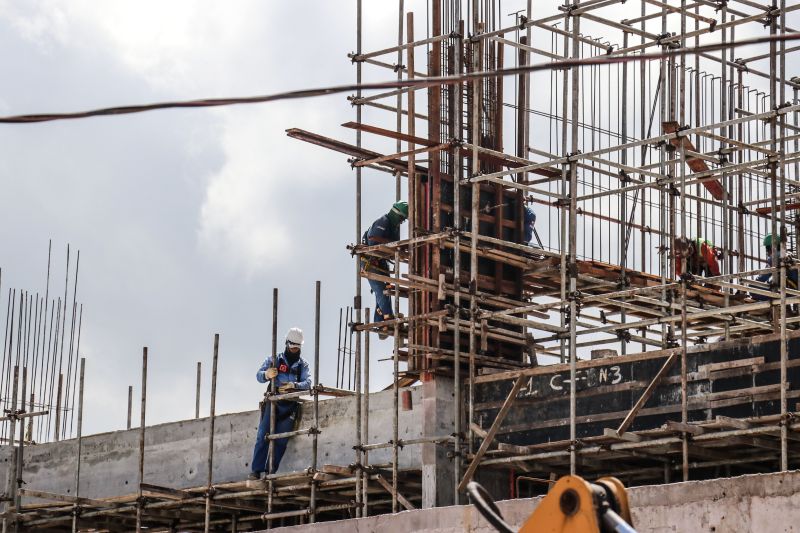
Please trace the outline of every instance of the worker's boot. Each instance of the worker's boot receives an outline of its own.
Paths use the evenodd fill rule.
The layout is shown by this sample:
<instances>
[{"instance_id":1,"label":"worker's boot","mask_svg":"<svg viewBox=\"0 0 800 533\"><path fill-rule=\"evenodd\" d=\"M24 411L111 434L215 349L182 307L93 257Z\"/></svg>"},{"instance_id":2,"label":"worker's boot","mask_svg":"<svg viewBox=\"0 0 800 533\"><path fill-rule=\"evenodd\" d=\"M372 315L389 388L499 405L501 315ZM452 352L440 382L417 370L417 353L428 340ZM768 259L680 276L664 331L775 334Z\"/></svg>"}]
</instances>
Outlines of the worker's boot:
<instances>
[{"instance_id":1,"label":"worker's boot","mask_svg":"<svg viewBox=\"0 0 800 533\"><path fill-rule=\"evenodd\" d=\"M378 331L378 335L379 339L384 340L388 338L389 334L389 326L384 324ZM392 320L395 317L392 315L382 315L382 321Z\"/></svg>"},{"instance_id":2,"label":"worker's boot","mask_svg":"<svg viewBox=\"0 0 800 533\"><path fill-rule=\"evenodd\" d=\"M261 473L255 472L250 472L248 475L247 479L250 481L260 480L261 478Z\"/></svg>"}]
</instances>

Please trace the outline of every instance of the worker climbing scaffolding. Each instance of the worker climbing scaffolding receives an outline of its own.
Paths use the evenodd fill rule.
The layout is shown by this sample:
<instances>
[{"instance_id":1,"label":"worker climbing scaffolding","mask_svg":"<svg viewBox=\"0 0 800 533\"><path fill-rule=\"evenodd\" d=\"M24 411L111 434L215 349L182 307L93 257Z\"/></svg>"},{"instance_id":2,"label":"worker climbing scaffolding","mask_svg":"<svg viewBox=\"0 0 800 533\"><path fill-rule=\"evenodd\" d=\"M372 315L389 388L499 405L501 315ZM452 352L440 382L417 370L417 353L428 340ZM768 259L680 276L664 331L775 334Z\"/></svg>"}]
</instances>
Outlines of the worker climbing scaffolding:
<instances>
[{"instance_id":1,"label":"worker climbing scaffolding","mask_svg":"<svg viewBox=\"0 0 800 533\"><path fill-rule=\"evenodd\" d=\"M400 226L408 217L408 204L405 200L394 203L389 212L376 220L363 235L362 244L372 246L400 240ZM380 322L392 319L394 315L392 307L391 297L385 293L387 282L368 278L371 290L375 295L376 301L373 322ZM368 258L362 256L360 262L362 274L369 273L375 273L386 276L391 274L389 260L372 257ZM379 336L384 339L387 335L385 331L380 331Z\"/></svg>"},{"instance_id":2,"label":"worker climbing scaffolding","mask_svg":"<svg viewBox=\"0 0 800 533\"><path fill-rule=\"evenodd\" d=\"M684 272L696 276L712 277L720 275L720 269L718 259L722 253L711 241L699 237L693 241L683 237L675 239L675 272L676 278L680 278ZM686 265L684 271L684 260Z\"/></svg>"},{"instance_id":3,"label":"worker climbing scaffolding","mask_svg":"<svg viewBox=\"0 0 800 533\"><path fill-rule=\"evenodd\" d=\"M301 349L304 341L302 329L294 327L288 330L285 340L285 350L274 359L269 355L261 365L256 374L256 378L259 383L269 382L270 386L260 406L261 414L249 477L252 480L260 479L265 472L274 473L277 469L285 452L289 438L276 439L273 445L273 462L270 472L269 457L269 442L267 437L270 433L271 410L268 395L287 393L296 390L310 390L312 383L308 364L301 356ZM296 401L280 400L275 405L275 420L274 431L279 434L291 431L294 425L299 406Z\"/></svg>"},{"instance_id":4,"label":"worker climbing scaffolding","mask_svg":"<svg viewBox=\"0 0 800 533\"><path fill-rule=\"evenodd\" d=\"M773 267L773 234L769 234L764 237L762 243L767 257L766 259L767 267ZM796 289L798 286L798 273L796 269L792 268L788 268L786 271L786 286L791 289ZM756 281L773 285L774 283L772 272L767 272L757 276ZM764 300L768 299L766 296L758 294L752 294L753 298L756 300Z\"/></svg>"},{"instance_id":5,"label":"worker climbing scaffolding","mask_svg":"<svg viewBox=\"0 0 800 533\"><path fill-rule=\"evenodd\" d=\"M532 208L526 205L523 210L524 220L523 229L524 233L524 237L523 239L525 244L532 244L533 239L535 230L534 228L536 220L536 216Z\"/></svg>"}]
</instances>

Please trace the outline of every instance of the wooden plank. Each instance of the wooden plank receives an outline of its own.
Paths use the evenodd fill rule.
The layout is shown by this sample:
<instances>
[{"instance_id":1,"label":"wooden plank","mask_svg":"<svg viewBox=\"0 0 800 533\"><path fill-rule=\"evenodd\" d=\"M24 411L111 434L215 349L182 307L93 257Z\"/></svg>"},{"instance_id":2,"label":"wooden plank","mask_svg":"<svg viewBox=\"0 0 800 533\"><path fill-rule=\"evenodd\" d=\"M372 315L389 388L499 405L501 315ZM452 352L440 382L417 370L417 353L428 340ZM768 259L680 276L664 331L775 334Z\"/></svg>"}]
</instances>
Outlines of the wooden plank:
<instances>
[{"instance_id":1,"label":"wooden plank","mask_svg":"<svg viewBox=\"0 0 800 533\"><path fill-rule=\"evenodd\" d=\"M705 431L703 428L696 425L690 424L669 420L662 426L662 429L667 429L683 433L689 433L693 435L699 435L705 433Z\"/></svg>"},{"instance_id":2,"label":"wooden plank","mask_svg":"<svg viewBox=\"0 0 800 533\"><path fill-rule=\"evenodd\" d=\"M725 196L725 190L718 179L702 181L702 184L712 195L717 200L722 200ZM707 172L710 169L704 160L698 157L686 157L685 161L693 173ZM670 139L670 144L677 148L683 147L686 150L695 152L697 151L690 139L686 135L681 137ZM672 121L667 121L663 123L663 128L665 133L676 133L679 128L678 122Z\"/></svg>"},{"instance_id":3,"label":"wooden plank","mask_svg":"<svg viewBox=\"0 0 800 533\"><path fill-rule=\"evenodd\" d=\"M471 421L470 425L470 429L477 435L484 440L487 436L487 432L475 423Z\"/></svg>"},{"instance_id":4,"label":"wooden plank","mask_svg":"<svg viewBox=\"0 0 800 533\"><path fill-rule=\"evenodd\" d=\"M666 374L677 359L680 352L673 352L667 359L651 382L645 390L615 432L621 436L630 426L640 410L649 399L661 380Z\"/></svg>"},{"instance_id":5,"label":"wooden plank","mask_svg":"<svg viewBox=\"0 0 800 533\"><path fill-rule=\"evenodd\" d=\"M760 215L769 215L771 212L771 206L758 208L754 211ZM788 211L800 209L800 203L795 202L793 203L789 203L785 205L785 210ZM780 211L780 206L778 206L778 211Z\"/></svg>"},{"instance_id":6,"label":"wooden plank","mask_svg":"<svg viewBox=\"0 0 800 533\"><path fill-rule=\"evenodd\" d=\"M123 504L82 497L77 497L55 493L26 489L20 489L20 494L23 496L50 500L77 504L82 505L90 505L100 507L118 507Z\"/></svg>"},{"instance_id":7,"label":"wooden plank","mask_svg":"<svg viewBox=\"0 0 800 533\"><path fill-rule=\"evenodd\" d=\"M503 405L497 415L487 435L483 440L479 449L469 466L458 486L458 492L463 491L475 472L481 459L494 439L504 419L508 413L524 381L524 377L520 376L516 380Z\"/></svg>"},{"instance_id":8,"label":"wooden plank","mask_svg":"<svg viewBox=\"0 0 800 533\"><path fill-rule=\"evenodd\" d=\"M709 402L702 396L698 397L690 396L688 406L690 410L726 407L748 403L755 401L769 400L778 398L780 391L774 391L752 397L749 393L745 396L718 400L714 402ZM503 430L502 434L525 431L566 426L570 421L566 418L558 418L535 422L527 422L508 426ZM576 423L583 424L601 422L620 419L629 411L615 411L617 412L598 413L576 417ZM682 406L677 403L656 407L645 408L640 411L640 416L672 414L680 412ZM787 397L792 399L800 397L800 391L794 390L787 392Z\"/></svg>"},{"instance_id":9,"label":"wooden plank","mask_svg":"<svg viewBox=\"0 0 800 533\"><path fill-rule=\"evenodd\" d=\"M619 433L618 431L611 428L604 428L603 435L606 437L612 438L618 440L633 442L639 442L643 439L641 436L633 433Z\"/></svg>"},{"instance_id":10,"label":"wooden plank","mask_svg":"<svg viewBox=\"0 0 800 533\"><path fill-rule=\"evenodd\" d=\"M727 391L722 391L705 395L704 399L710 402L720 400L761 394L779 391L781 387L781 384L774 384L770 385L767 385ZM787 390L789 385L787 381Z\"/></svg>"},{"instance_id":11,"label":"wooden plank","mask_svg":"<svg viewBox=\"0 0 800 533\"><path fill-rule=\"evenodd\" d=\"M143 492L154 494L175 500L182 500L194 497L189 493L182 490L146 483L140 483L140 486Z\"/></svg>"},{"instance_id":12,"label":"wooden plank","mask_svg":"<svg viewBox=\"0 0 800 533\"><path fill-rule=\"evenodd\" d=\"M396 496L399 503L408 510L415 510L415 507L403 496L398 492L396 494L391 485L382 475L379 474L375 476L376 481L389 493Z\"/></svg>"},{"instance_id":13,"label":"wooden plank","mask_svg":"<svg viewBox=\"0 0 800 533\"><path fill-rule=\"evenodd\" d=\"M531 448L527 446L521 446L512 444L504 443L498 443L497 447L500 451L514 454L519 455L523 455L531 453Z\"/></svg>"},{"instance_id":14,"label":"wooden plank","mask_svg":"<svg viewBox=\"0 0 800 533\"><path fill-rule=\"evenodd\" d=\"M765 362L764 357L752 357L754 358L741 359L718 363L712 363L698 366L698 371L714 372L722 370L740 367L762 364Z\"/></svg>"},{"instance_id":15,"label":"wooden plank","mask_svg":"<svg viewBox=\"0 0 800 533\"><path fill-rule=\"evenodd\" d=\"M352 467L335 465L326 464L321 467L320 471L324 473L340 475L349 476L353 475L353 471Z\"/></svg>"},{"instance_id":16,"label":"wooden plank","mask_svg":"<svg viewBox=\"0 0 800 533\"><path fill-rule=\"evenodd\" d=\"M496 373L477 376L471 380L473 384L477 384L514 379L521 377L529 377L539 375L546 375L569 371L569 363L540 366L522 370ZM619 356L614 358L610 358L591 360L582 360L577 362L576 366L578 370L603 366L609 366L668 357L673 353L680 352L680 348L672 348L670 349Z\"/></svg>"},{"instance_id":17,"label":"wooden plank","mask_svg":"<svg viewBox=\"0 0 800 533\"><path fill-rule=\"evenodd\" d=\"M723 425L739 429L748 429L753 426L748 422L744 420L738 419L733 418L721 415L716 415L716 422Z\"/></svg>"},{"instance_id":18,"label":"wooden plank","mask_svg":"<svg viewBox=\"0 0 800 533\"><path fill-rule=\"evenodd\" d=\"M564 363L536 367L518 371L501 372L477 376L468 381L476 384L515 379L520 376L532 376L558 373L569 370L569 364ZM577 368L582 369L613 364L619 364L659 358L665 358L676 352L680 352L680 348L669 348L669 349L638 353L603 359L577 361ZM735 339L723 342L693 346L686 352L691 356L709 351L742 346L742 339ZM755 344L780 340L780 336L776 334L765 334L746 339L747 344ZM800 330L787 332L787 338L792 339L800 337Z\"/></svg>"},{"instance_id":19,"label":"wooden plank","mask_svg":"<svg viewBox=\"0 0 800 533\"><path fill-rule=\"evenodd\" d=\"M375 126L353 122L348 122L341 125L346 128L354 129L414 144L431 147L437 143L429 139L415 136ZM512 168L517 168L533 162L524 163L505 157L480 151L478 151L478 157L481 161L492 164ZM549 168L541 168L528 171L532 173L548 177L560 177L562 171ZM471 149L461 147L459 151L463 157L471 157L472 153Z\"/></svg>"}]
</instances>

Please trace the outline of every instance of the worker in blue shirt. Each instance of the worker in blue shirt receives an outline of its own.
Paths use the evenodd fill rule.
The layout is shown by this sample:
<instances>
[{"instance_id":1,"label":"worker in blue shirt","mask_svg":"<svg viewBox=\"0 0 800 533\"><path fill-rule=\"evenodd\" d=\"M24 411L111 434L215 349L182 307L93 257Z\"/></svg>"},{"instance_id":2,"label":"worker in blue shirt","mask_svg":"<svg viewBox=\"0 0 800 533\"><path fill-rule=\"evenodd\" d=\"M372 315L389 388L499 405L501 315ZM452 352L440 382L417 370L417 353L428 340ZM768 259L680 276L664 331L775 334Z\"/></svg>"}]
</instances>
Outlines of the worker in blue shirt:
<instances>
[{"instance_id":1,"label":"worker in blue shirt","mask_svg":"<svg viewBox=\"0 0 800 533\"><path fill-rule=\"evenodd\" d=\"M376 220L364 234L362 238L362 243L369 246L397 241L400 239L400 226L408 217L408 202L400 201L394 204L388 213ZM384 293L387 283L382 281L367 279L372 291L375 295L376 301L373 321L378 322L393 319L392 298ZM362 273L372 272L386 276L390 275L388 260L373 257L369 258L362 256L361 261ZM380 338L385 338L386 333L379 333Z\"/></svg>"},{"instance_id":2,"label":"worker in blue shirt","mask_svg":"<svg viewBox=\"0 0 800 533\"><path fill-rule=\"evenodd\" d=\"M530 244L533 239L536 216L534 212L527 204L524 208L524 223L523 227L524 231L524 244Z\"/></svg>"},{"instance_id":3,"label":"worker in blue shirt","mask_svg":"<svg viewBox=\"0 0 800 533\"><path fill-rule=\"evenodd\" d=\"M796 289L798 286L798 274L796 268L786 268L786 277L787 287L790 289ZM768 267L772 267L772 252L773 238L772 234L767 234L763 240L763 245L766 251L767 258L766 261ZM756 277L756 281L764 283L772 283L772 272L767 272ZM769 298L763 295L753 294L752 296L754 300L764 301Z\"/></svg>"},{"instance_id":4,"label":"worker in blue shirt","mask_svg":"<svg viewBox=\"0 0 800 533\"><path fill-rule=\"evenodd\" d=\"M303 342L303 333L301 329L294 327L287 332L284 352L278 354L274 363L272 357L268 356L258 369L255 377L259 383L271 382L271 392L286 393L298 390L309 390L312 384L307 362L301 358L301 349ZM262 401L261 406L261 414L250 472L248 479L255 480L260 479L262 474L268 470L269 440L266 438L270 430L270 401ZM296 401L282 400L276 402L275 434L292 431L299 405ZM281 438L274 441L274 457L271 474L276 471L286 450L289 438Z\"/></svg>"}]
</instances>

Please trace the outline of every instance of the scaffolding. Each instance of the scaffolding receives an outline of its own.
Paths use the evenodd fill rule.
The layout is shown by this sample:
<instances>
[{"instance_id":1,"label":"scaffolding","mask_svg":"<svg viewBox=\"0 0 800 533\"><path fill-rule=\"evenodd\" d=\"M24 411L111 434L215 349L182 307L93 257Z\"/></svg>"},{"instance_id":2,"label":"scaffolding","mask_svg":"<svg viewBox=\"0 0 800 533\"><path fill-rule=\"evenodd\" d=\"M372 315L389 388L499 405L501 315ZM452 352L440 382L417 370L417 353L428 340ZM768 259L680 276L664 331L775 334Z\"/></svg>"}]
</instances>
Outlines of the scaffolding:
<instances>
[{"instance_id":1,"label":"scaffolding","mask_svg":"<svg viewBox=\"0 0 800 533\"><path fill-rule=\"evenodd\" d=\"M365 95L360 88L350 98L356 119L342 126L355 133L355 144L298 129L287 129L288 136L348 155L355 174L354 301L345 321L356 342L338 352L352 356L351 390L323 388L316 374L311 392L270 395L270 402L308 396L315 414L313 426L269 438L312 438L314 454L306 471L268 475L265 482L212 483L213 397L207 486L181 490L145 484L141 476L138 495L111 501L41 493L20 488L18 494L57 502L13 507L3 515L21 525L59 527L71 519L112 529L111 521L154 529L210 530L217 526L236 531L412 509L424 502L421 470L400 468L400 457L410 445L445 451L451 459L450 502L459 503L468 480L511 472L511 497L520 496L520 481L535 481L529 493L541 493L552 478L569 472L591 477L614 474L633 484L756 471L788 470L800 457L789 445L799 439L790 400L800 397L796 376L800 365L799 264L792 256L798 249L800 194L800 79L787 77L787 60L798 48L791 18L800 4L764 4L750 0L590 0L541 10L531 2L429 0L423 33L402 0L397 3L397 44L365 52L362 1L356 0L356 51L350 55L359 87L366 79L396 77L381 93ZM453 382L452 432L405 441L399 438L399 407L410 384L435 380ZM319 394L355 395L357 408L351 465L320 465L317 450ZM387 442L369 442L370 341L377 332L392 337L393 437ZM408 198L408 238L372 246L362 244L365 217L385 212L364 204L364 173L390 179L385 200ZM367 279L385 283L399 317L372 323L361 286ZM708 240L720 272L693 272L687 244ZM361 259L391 260L396 268L389 274L361 270ZM525 208L537 215L533 242L525 239ZM371 464L370 451L391 449L390 463ZM319 356L319 289L317 284L315 364ZM775 236L769 249L761 245L766 234Z\"/></svg>"},{"instance_id":2,"label":"scaffolding","mask_svg":"<svg viewBox=\"0 0 800 533\"><path fill-rule=\"evenodd\" d=\"M758 471L789 468L792 419L787 400L798 397L788 377L795 365L789 345L796 333L798 217L798 78L787 78L787 59L796 49L790 17L800 6L751 2L678 2L590 0L542 12L529 1L515 7L495 2L429 1L424 39L415 37L414 15L399 2L397 44L373 51L362 50L359 2L357 50L351 56L360 84L368 72L397 73L398 83L377 94L351 96L357 119L342 126L356 131L355 145L295 128L286 131L291 137L346 154L356 173L356 240L351 249L356 257L393 260L393 274L357 270L356 309L361 307L361 277L385 284L405 316L377 324L355 324L358 332L392 332L396 397L403 382L452 378L456 397L453 419L454 502L478 469L513 466L523 472L627 475L632 481L669 481L673 469L689 480L690 470L736 465ZM361 243L363 169L395 176L395 200L409 199L408 238L371 247ZM648 378L581 391L578 383L588 369L638 363L654 367ZM777 342L777 356L709 361L709 340L718 351ZM686 266L694 259L687 244L708 241L720 267L702 276ZM520 417L502 431L505 418L523 403L536 410L567 399L568 416ZM624 395L632 405L603 413L589 412L588 405L603 393ZM559 380L562 398L530 398L536 375ZM516 444L502 440L525 440L532 431L568 427L569 435L562 440ZM636 431L637 418L657 414L673 416L659 427ZM646 407L657 391L674 386L675 404ZM523 238L526 206L537 214L535 242ZM753 416L729 417L716 410L750 404ZM612 426L592 436L580 429L594 419ZM760 244L767 234L777 236L768 249ZM731 383L730 379L749 377L751 384Z\"/></svg>"}]
</instances>

